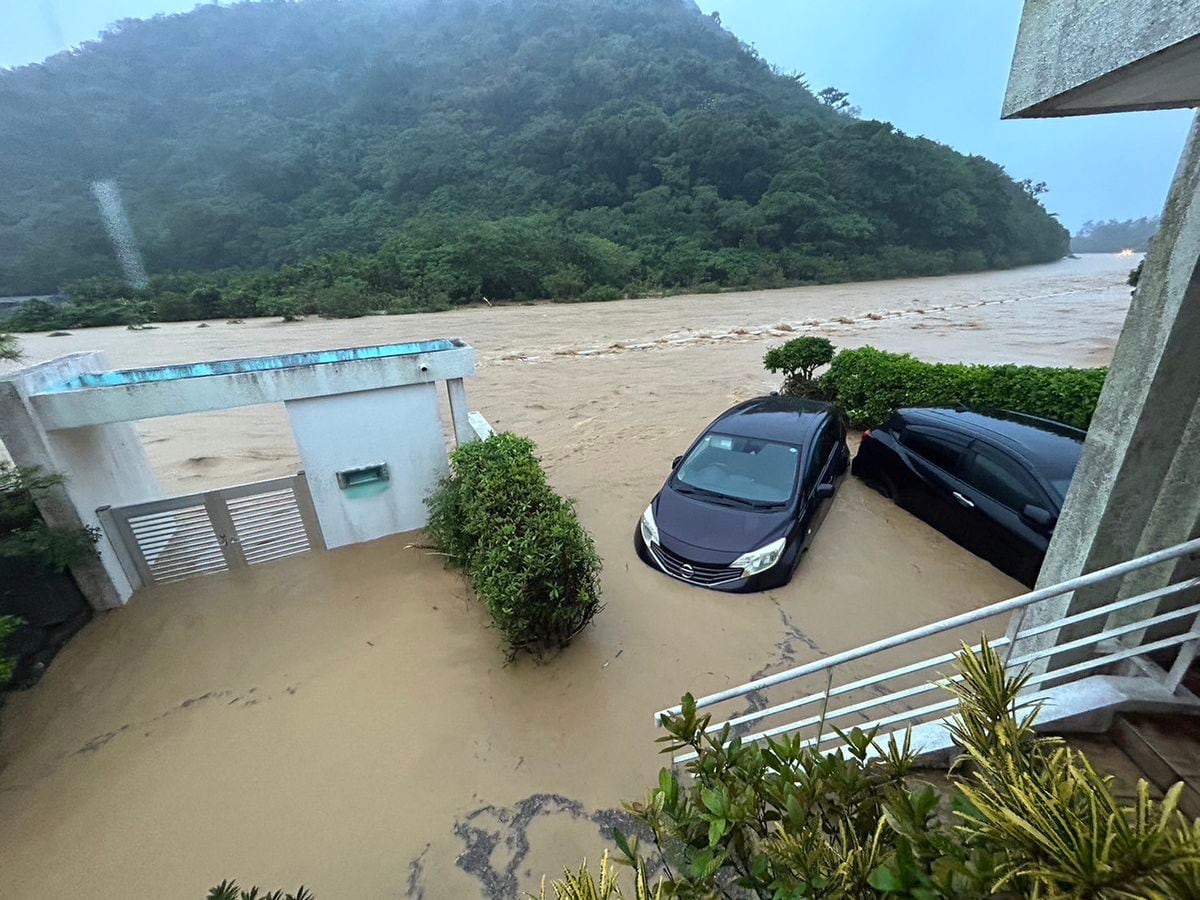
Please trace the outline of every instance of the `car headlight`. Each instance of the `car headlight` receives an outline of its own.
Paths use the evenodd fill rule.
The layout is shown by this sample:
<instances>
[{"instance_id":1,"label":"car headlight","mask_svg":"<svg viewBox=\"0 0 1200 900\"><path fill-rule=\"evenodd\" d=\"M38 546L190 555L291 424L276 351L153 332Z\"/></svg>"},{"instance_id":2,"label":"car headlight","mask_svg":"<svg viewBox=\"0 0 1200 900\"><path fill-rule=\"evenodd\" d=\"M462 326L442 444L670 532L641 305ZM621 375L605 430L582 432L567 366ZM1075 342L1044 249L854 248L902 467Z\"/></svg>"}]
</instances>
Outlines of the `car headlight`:
<instances>
[{"instance_id":1,"label":"car headlight","mask_svg":"<svg viewBox=\"0 0 1200 900\"><path fill-rule=\"evenodd\" d=\"M779 560L786 546L786 538L780 538L774 542L752 551L746 553L736 559L731 565L735 568L742 568L744 576L750 576L764 571L775 565Z\"/></svg>"},{"instance_id":2,"label":"car headlight","mask_svg":"<svg viewBox=\"0 0 1200 900\"><path fill-rule=\"evenodd\" d=\"M660 543L658 530L656 524L653 514L652 505L647 507L642 517L640 526L642 539L648 547L652 544L656 544Z\"/></svg>"}]
</instances>

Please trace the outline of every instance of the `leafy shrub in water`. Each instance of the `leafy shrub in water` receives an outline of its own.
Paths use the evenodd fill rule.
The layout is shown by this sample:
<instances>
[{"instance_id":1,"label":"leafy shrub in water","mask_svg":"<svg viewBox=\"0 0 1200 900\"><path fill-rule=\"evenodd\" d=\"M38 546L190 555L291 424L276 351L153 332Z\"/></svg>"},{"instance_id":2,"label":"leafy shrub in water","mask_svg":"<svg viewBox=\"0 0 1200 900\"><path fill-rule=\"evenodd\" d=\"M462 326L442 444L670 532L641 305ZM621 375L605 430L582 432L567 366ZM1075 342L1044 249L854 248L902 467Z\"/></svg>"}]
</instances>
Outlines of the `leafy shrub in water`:
<instances>
[{"instance_id":1,"label":"leafy shrub in water","mask_svg":"<svg viewBox=\"0 0 1200 900\"><path fill-rule=\"evenodd\" d=\"M525 649L535 653L565 646L599 612L599 559L591 539L579 521L570 502L557 495L549 485L535 455L533 441L510 434L501 434L459 447L451 457L451 474L429 499L430 519L426 530L452 562L464 568L478 597L485 603L511 654Z\"/></svg>"},{"instance_id":2,"label":"leafy shrub in water","mask_svg":"<svg viewBox=\"0 0 1200 900\"><path fill-rule=\"evenodd\" d=\"M782 736L760 744L744 744L728 730L706 733L711 717L698 715L693 698L685 696L682 715L665 720L667 753L690 747L699 757L688 765L686 781L665 768L644 802L625 806L654 836L653 864L662 871L661 896L683 898L913 898L917 900L996 898L1179 898L1200 896L1200 822L1188 822L1177 810L1182 783L1154 803L1143 781L1132 806L1124 806L1114 793L1112 779L1100 776L1082 755L1056 738L1038 736L1032 728L1036 715L1017 699L1028 676L1009 677L998 654L985 644L979 657L965 649L958 658L962 682L948 684L961 706L949 725L968 765L952 768L953 790L946 793L917 784L914 755L905 737L869 753L877 732L838 732L846 747L826 754L805 746L799 736ZM582 872L554 885L557 897L619 896L612 873L602 865L601 883L609 893L570 892L572 883L590 887L592 879ZM649 896L644 875L649 866L636 841L614 831L618 851L636 870L640 896Z\"/></svg>"},{"instance_id":3,"label":"leafy shrub in water","mask_svg":"<svg viewBox=\"0 0 1200 900\"><path fill-rule=\"evenodd\" d=\"M869 347L839 352L820 381L821 387L834 399L853 427L864 428L881 424L897 409L906 407L966 405L972 407L996 407L1048 418L1086 429L1090 423L1108 370L1001 365L997 366L930 363L905 355L889 353Z\"/></svg>"}]
</instances>

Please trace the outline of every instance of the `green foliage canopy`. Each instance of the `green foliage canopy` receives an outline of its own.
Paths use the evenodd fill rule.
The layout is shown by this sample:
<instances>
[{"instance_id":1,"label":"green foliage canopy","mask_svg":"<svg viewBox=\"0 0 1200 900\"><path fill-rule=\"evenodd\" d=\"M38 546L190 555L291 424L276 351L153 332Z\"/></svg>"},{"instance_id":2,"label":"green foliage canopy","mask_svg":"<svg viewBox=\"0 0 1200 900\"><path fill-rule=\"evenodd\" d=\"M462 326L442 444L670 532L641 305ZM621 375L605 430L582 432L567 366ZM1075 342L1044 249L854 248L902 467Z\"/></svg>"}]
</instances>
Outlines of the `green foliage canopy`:
<instances>
[{"instance_id":1,"label":"green foliage canopy","mask_svg":"<svg viewBox=\"0 0 1200 900\"><path fill-rule=\"evenodd\" d=\"M1002 365L977 365L930 363L912 357L866 347L838 352L819 384L824 394L838 404L852 427L865 428L884 423L896 409L908 407L962 405L981 408L1001 408L1051 419L1085 429L1089 426L1108 370Z\"/></svg>"},{"instance_id":2,"label":"green foliage canopy","mask_svg":"<svg viewBox=\"0 0 1200 900\"><path fill-rule=\"evenodd\" d=\"M991 161L899 132L886 122L859 120L815 98L799 77L777 71L712 18L677 0L450 0L310 0L201 5L190 13L117 23L98 41L37 64L0 72L0 120L5 121L7 174L0 185L0 293L69 292L74 303L61 311L31 304L21 330L263 313L277 300L299 314L356 315L363 311L443 308L450 303L536 298L585 299L721 286L759 286L965 271L1052 260L1065 254L1069 236L1038 200ZM99 177L118 181L152 281L142 293L123 285L89 187ZM345 278L371 298L349 301Z\"/></svg>"}]
</instances>

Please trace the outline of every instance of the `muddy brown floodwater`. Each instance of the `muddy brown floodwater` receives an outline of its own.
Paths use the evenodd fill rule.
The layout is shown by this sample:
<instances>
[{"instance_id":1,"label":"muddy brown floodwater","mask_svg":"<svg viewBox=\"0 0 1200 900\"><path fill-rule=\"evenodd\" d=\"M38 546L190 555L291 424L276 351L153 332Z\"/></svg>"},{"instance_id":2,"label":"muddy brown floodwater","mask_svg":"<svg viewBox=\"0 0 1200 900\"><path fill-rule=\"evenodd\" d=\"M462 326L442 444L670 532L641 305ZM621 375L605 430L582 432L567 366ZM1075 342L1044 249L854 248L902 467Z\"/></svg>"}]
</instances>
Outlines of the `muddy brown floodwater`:
<instances>
[{"instance_id":1,"label":"muddy brown floodwater","mask_svg":"<svg viewBox=\"0 0 1200 900\"><path fill-rule=\"evenodd\" d=\"M940 360L1103 365L1111 355L1130 296L1123 279L1137 259L1089 256L1001 273L584 305L510 307L342 321L167 324L150 331L100 329L22 339L30 360L101 348L118 367L459 336L479 348L480 372L467 387L473 404L497 426L534 437L556 487L573 497L604 558L605 610L569 650L542 666L523 659L505 667L495 637L458 576L405 536L144 591L123 610L101 615L63 652L36 689L10 697L0 722L0 897L119 897L135 892L194 899L224 876L274 886L308 884L320 898L514 898L566 864L600 856L623 799L640 798L660 767L651 715L687 690L704 693L1014 594L1020 586L849 479L791 585L759 596L729 596L688 588L644 568L631 549L632 528L677 452L721 409L776 385L760 367L764 349L800 331L824 334L843 347L868 344ZM298 463L282 408L264 407L149 421L140 426L163 485L177 493L291 473Z\"/></svg>"}]
</instances>

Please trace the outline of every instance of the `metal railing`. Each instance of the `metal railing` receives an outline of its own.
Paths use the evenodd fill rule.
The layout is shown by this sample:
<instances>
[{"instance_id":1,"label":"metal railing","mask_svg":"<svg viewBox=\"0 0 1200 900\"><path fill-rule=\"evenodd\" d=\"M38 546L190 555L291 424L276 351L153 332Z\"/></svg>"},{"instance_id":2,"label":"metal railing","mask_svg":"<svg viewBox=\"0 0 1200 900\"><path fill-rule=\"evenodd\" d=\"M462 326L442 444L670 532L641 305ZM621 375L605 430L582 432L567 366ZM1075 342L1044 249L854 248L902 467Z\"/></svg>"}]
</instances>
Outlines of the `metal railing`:
<instances>
[{"instance_id":1,"label":"metal railing","mask_svg":"<svg viewBox=\"0 0 1200 900\"><path fill-rule=\"evenodd\" d=\"M742 700L751 708L710 724L706 731L716 733L728 725L747 743L808 730L817 732L802 742L808 747L839 739L830 726L878 729L882 733L949 717L958 702L951 698L916 706L911 702L960 678L929 671L952 666L963 642L980 637L980 624L992 620L990 646L1002 654L1011 669L1063 654L1086 656L1081 661L1032 674L1027 689L1066 679L1172 647L1181 647L1170 671L1160 674L1165 686L1174 691L1200 647L1200 601L1121 624L1105 624L1090 635L1060 642L1055 632L1115 613L1134 611L1141 605L1200 588L1200 578L1189 578L1057 619L1024 627L1025 612L1036 604L1123 578L1127 574L1200 553L1199 538L833 655L766 676L696 699L698 710ZM940 636L947 647L931 656L887 668L863 675L861 669L900 652L911 659L910 644L935 644ZM1192 617L1181 633L1148 641L1153 628ZM794 697L770 704L763 693L783 685L791 686ZM762 727L782 715L808 709L815 711L798 719ZM1045 645L1014 655L1022 641L1040 637ZM835 671L851 669L856 677L834 686ZM659 727L663 716L681 713L681 705L654 714ZM676 764L691 762L697 754L690 752L673 757ZM801 681L817 678L815 689L801 690ZM994 626L1001 616L1007 616L1002 630ZM982 645L974 644L971 651L978 653Z\"/></svg>"}]
</instances>

